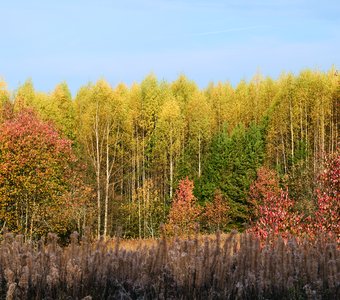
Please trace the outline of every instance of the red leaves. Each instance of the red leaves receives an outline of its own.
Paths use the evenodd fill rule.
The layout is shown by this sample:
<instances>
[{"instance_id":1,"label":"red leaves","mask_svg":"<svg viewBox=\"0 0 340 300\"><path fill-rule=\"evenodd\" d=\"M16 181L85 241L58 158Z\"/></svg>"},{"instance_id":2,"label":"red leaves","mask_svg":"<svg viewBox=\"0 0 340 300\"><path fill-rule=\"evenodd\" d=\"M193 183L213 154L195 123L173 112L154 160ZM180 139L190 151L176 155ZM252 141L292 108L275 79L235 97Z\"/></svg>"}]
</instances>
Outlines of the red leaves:
<instances>
[{"instance_id":1,"label":"red leaves","mask_svg":"<svg viewBox=\"0 0 340 300\"><path fill-rule=\"evenodd\" d=\"M294 201L289 198L288 191L280 190L278 178L275 172L272 170L263 167L258 170L257 179L250 187L250 202L253 206L254 211L253 216L255 222L249 231L254 233L262 238L266 238L272 234L281 234L286 235L295 227L297 227L302 217L298 214L293 212Z\"/></svg>"},{"instance_id":2,"label":"red leaves","mask_svg":"<svg viewBox=\"0 0 340 300\"><path fill-rule=\"evenodd\" d=\"M328 158L327 159L325 165L325 169L319 177L320 188L316 190L317 198L317 209L315 213L314 220L308 227L309 232L314 235L321 231L335 234L340 242L340 155L339 150Z\"/></svg>"},{"instance_id":3,"label":"red leaves","mask_svg":"<svg viewBox=\"0 0 340 300\"><path fill-rule=\"evenodd\" d=\"M340 149L338 149L337 152L332 155L326 159L324 172L320 174L319 179L319 181L321 185L323 190L328 193L332 194L335 196L339 194L340 186Z\"/></svg>"},{"instance_id":4,"label":"red leaves","mask_svg":"<svg viewBox=\"0 0 340 300\"><path fill-rule=\"evenodd\" d=\"M288 195L288 191L284 191L281 189L278 193L274 193L270 191L265 195L261 204L258 208L258 215L259 217L252 228L248 231L254 233L262 238L266 238L272 234L286 236L290 233L296 233L301 225L302 215L301 215L293 210L294 206L294 201L290 199Z\"/></svg>"},{"instance_id":5,"label":"red leaves","mask_svg":"<svg viewBox=\"0 0 340 300\"><path fill-rule=\"evenodd\" d=\"M271 197L275 195L280 195L280 190L278 178L276 172L272 170L265 167L261 167L257 172L257 180L253 182L253 183L250 187L249 197L249 201L253 209L252 213L251 218L255 218L255 219L259 217L259 206L263 204L266 199Z\"/></svg>"},{"instance_id":6,"label":"red leaves","mask_svg":"<svg viewBox=\"0 0 340 300\"><path fill-rule=\"evenodd\" d=\"M65 196L72 190L77 176L73 170L73 165L76 159L71 147L71 141L60 137L51 124L39 120L33 110L24 110L4 122L0 127L0 183L0 219L13 230L27 232L30 227L31 232L35 231L39 232L55 230L57 223L63 222L63 214L62 210L64 206ZM67 201L71 201L70 197Z\"/></svg>"},{"instance_id":7,"label":"red leaves","mask_svg":"<svg viewBox=\"0 0 340 300\"><path fill-rule=\"evenodd\" d=\"M265 238L272 234L281 234L285 235L292 234L299 236L307 236L313 239L317 234L321 232L334 235L340 240L340 156L339 151L336 154L332 155L326 160L325 169L318 179L320 188L316 190L317 200L316 210L313 216L306 217L294 210L295 201L289 198L288 191L284 191L279 189L278 185L272 185L273 181L268 180L270 172L259 169L258 178L250 188L251 202L257 204L257 209L255 215L256 220L249 232L253 232L262 238Z\"/></svg>"},{"instance_id":8,"label":"red leaves","mask_svg":"<svg viewBox=\"0 0 340 300\"><path fill-rule=\"evenodd\" d=\"M200 214L202 209L196 204L196 199L193 194L193 190L194 186L193 182L187 178L180 181L170 210L169 216L169 220L165 227L167 232L171 234L175 233L176 227L182 233L189 233L194 231L196 223Z\"/></svg>"}]
</instances>

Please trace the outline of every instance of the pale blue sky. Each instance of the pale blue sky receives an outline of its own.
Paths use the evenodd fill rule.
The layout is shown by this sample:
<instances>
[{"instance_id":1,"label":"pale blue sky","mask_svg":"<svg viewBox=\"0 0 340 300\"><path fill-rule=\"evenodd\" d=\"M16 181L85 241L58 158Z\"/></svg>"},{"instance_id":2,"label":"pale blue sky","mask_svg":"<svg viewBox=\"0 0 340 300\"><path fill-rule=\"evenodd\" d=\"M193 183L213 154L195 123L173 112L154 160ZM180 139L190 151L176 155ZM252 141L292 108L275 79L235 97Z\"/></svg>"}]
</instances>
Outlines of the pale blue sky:
<instances>
[{"instance_id":1,"label":"pale blue sky","mask_svg":"<svg viewBox=\"0 0 340 300\"><path fill-rule=\"evenodd\" d=\"M333 65L340 67L340 1L290 0L237 1L201 0L123 0L119 1L99 0L94 1L68 0L49 1L45 0L0 0L0 75L8 84L10 89L15 89L28 78L32 79L37 90L50 91L61 81L67 81L74 95L80 86L103 77L114 86L121 81L129 84L140 81L152 71L160 79L171 81L183 73L203 87L211 81L229 81L234 85L242 79L249 80L259 70L262 74L276 78L283 71L296 73L305 68L328 70Z\"/></svg>"}]
</instances>

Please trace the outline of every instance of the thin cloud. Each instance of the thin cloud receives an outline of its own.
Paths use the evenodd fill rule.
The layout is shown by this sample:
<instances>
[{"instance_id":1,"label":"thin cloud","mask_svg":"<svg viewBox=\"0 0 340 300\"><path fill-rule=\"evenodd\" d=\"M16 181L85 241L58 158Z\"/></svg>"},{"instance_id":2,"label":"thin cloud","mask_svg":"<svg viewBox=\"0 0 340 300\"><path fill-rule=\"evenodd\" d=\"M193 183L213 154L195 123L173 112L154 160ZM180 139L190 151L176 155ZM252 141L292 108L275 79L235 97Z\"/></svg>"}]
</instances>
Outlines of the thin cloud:
<instances>
[{"instance_id":1,"label":"thin cloud","mask_svg":"<svg viewBox=\"0 0 340 300\"><path fill-rule=\"evenodd\" d=\"M202 36L217 35L225 33L234 32L243 31L247 31L261 28L265 28L267 26L251 26L247 27L240 27L232 28L224 30L216 31L205 32L195 33L194 33L189 36Z\"/></svg>"}]
</instances>

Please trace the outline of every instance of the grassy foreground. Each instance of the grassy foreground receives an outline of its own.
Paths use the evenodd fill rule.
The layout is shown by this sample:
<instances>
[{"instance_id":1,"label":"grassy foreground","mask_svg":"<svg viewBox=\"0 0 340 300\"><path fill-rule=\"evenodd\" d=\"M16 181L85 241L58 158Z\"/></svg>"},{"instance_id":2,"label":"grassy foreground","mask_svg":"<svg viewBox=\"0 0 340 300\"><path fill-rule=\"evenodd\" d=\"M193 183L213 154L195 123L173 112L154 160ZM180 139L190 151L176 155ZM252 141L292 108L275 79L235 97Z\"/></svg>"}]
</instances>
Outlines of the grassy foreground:
<instances>
[{"instance_id":1,"label":"grassy foreground","mask_svg":"<svg viewBox=\"0 0 340 300\"><path fill-rule=\"evenodd\" d=\"M71 235L71 243L66 247L59 247L56 236L50 234L46 241L42 240L36 244L25 243L22 236L5 234L0 246L0 299L185 299L340 299L340 262L339 249L336 242L321 236L314 243L292 239L286 242L278 238L275 243L261 246L259 240L247 234L231 234L222 238L218 233L215 238L160 239L154 242L130 246L127 242L101 240L91 244L85 237L80 242L76 234Z\"/></svg>"}]
</instances>

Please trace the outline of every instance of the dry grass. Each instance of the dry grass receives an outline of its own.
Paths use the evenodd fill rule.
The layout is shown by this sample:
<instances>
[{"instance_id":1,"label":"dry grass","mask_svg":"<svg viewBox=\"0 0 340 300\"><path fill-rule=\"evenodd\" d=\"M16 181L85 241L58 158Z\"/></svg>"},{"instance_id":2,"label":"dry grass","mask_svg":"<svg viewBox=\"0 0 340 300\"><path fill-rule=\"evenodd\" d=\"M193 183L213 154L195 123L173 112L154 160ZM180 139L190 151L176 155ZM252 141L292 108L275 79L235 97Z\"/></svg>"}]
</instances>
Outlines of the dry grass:
<instances>
[{"instance_id":1,"label":"dry grass","mask_svg":"<svg viewBox=\"0 0 340 300\"><path fill-rule=\"evenodd\" d=\"M47 241L41 240L38 244L24 243L22 237L6 234L0 246L0 299L162 299L340 299L339 273L340 269L339 250L335 241L321 237L312 244L305 241L297 242L294 238L286 243L279 239L273 244L261 247L258 240L246 234L238 235L233 234L222 237L218 234L214 239L201 237L194 238L150 241L146 244L136 243L117 242L112 246L112 242L102 240L92 244L85 238L79 242L77 234L73 234L70 245L63 248L58 245L56 236L49 234Z\"/></svg>"},{"instance_id":2,"label":"dry grass","mask_svg":"<svg viewBox=\"0 0 340 300\"><path fill-rule=\"evenodd\" d=\"M118 239L119 248L126 250L135 250L146 247L146 248L150 248L157 245L160 241L160 239L155 239L150 238L148 239ZM167 242L171 244L172 242L180 240L183 241L193 239L198 239L199 245L203 245L206 241L212 242L216 241L216 234L204 234L206 235L199 234L194 235L196 236L190 235L192 236L167 238ZM231 235L226 233L221 233L219 236L222 244ZM117 238L107 241L107 245L113 249L117 243ZM240 234L235 232L233 235L235 241L240 238Z\"/></svg>"}]
</instances>

